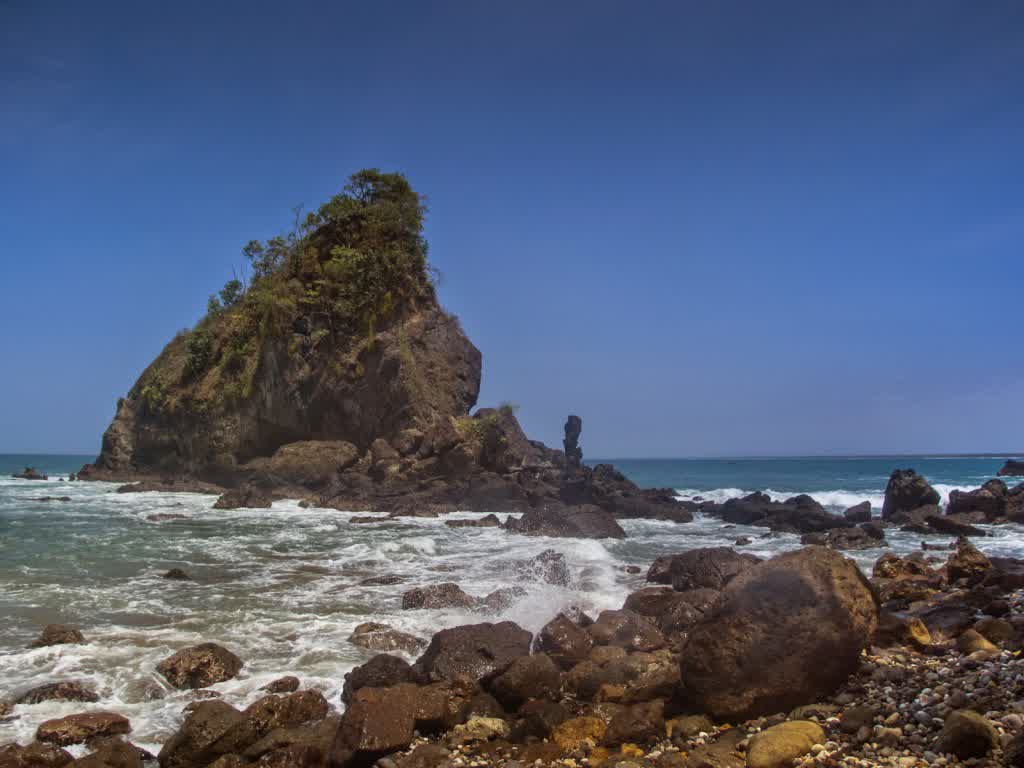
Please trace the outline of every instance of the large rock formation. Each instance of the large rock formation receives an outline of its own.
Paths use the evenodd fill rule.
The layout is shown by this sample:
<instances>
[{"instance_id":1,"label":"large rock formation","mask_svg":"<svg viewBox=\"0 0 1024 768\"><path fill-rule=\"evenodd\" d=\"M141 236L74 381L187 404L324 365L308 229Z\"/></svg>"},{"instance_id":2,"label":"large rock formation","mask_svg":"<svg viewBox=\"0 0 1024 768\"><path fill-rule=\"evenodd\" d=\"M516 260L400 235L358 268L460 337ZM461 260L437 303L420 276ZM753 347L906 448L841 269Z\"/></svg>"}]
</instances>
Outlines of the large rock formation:
<instances>
[{"instance_id":1,"label":"large rock formation","mask_svg":"<svg viewBox=\"0 0 1024 768\"><path fill-rule=\"evenodd\" d=\"M1018 460L1008 459L998 473L999 476L1024 476L1024 460Z\"/></svg>"},{"instance_id":2,"label":"large rock formation","mask_svg":"<svg viewBox=\"0 0 1024 768\"><path fill-rule=\"evenodd\" d=\"M507 512L595 505L617 517L654 517L686 522L693 512L666 490L643 491L609 466L584 467L579 442L583 419L570 415L565 425L564 452L527 439L510 406L473 410L481 380L481 354L464 333L457 319L440 308L426 264L420 199L400 174L356 173L344 192L325 204L292 235L245 247L255 274L248 288L229 284L196 327L173 338L119 403L115 417L104 435L100 457L81 471L82 479L143 480L135 489L208 487L247 488L245 498L307 497L312 504L337 508L395 512L426 507ZM219 505L224 508L255 505L227 497Z\"/></svg>"},{"instance_id":3,"label":"large rock formation","mask_svg":"<svg viewBox=\"0 0 1024 768\"><path fill-rule=\"evenodd\" d=\"M857 668L859 656L876 630L878 607L870 586L854 562L822 547L809 547L770 559L738 574L727 584L717 602L692 629L681 654L680 672L688 703L697 710L722 719L740 719L784 711L820 700L833 692Z\"/></svg>"},{"instance_id":4,"label":"large rock formation","mask_svg":"<svg viewBox=\"0 0 1024 768\"><path fill-rule=\"evenodd\" d=\"M911 469L897 470L891 474L886 488L882 511L882 518L899 522L902 516L920 508L938 505L941 500L940 494L921 476Z\"/></svg>"}]
</instances>

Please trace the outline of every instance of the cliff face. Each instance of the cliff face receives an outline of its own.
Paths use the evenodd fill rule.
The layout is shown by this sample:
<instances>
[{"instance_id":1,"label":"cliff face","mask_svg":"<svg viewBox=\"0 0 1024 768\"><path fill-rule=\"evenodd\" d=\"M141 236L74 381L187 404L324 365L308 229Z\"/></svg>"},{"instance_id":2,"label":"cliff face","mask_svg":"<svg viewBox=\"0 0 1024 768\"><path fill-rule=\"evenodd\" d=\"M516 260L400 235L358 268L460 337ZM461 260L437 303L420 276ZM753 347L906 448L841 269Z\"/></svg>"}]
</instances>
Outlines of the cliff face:
<instances>
[{"instance_id":1,"label":"cliff face","mask_svg":"<svg viewBox=\"0 0 1024 768\"><path fill-rule=\"evenodd\" d=\"M458 321L432 302L403 313L369 343L326 345L302 353L310 337L300 334L269 340L261 351L248 395L239 399L203 398L205 392L218 392L228 384L220 371L210 370L204 379L184 383L183 337L173 340L119 403L115 418L104 435L96 470L114 475L182 473L224 482L238 467L260 457L270 457L284 445L299 441L347 441L362 453L377 439L392 441L405 430L429 430L434 424L466 416L477 401L481 372L481 354L462 331ZM154 408L152 387L162 390L161 404Z\"/></svg>"}]
</instances>

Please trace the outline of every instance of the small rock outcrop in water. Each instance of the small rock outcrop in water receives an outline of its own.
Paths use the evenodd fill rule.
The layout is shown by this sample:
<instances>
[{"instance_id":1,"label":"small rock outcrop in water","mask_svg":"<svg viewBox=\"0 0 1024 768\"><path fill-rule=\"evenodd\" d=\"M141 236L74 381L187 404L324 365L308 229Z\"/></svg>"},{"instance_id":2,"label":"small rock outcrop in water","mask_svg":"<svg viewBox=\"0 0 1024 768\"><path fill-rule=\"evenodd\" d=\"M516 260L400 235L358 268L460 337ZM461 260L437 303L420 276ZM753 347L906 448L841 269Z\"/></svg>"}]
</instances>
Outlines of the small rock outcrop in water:
<instances>
[{"instance_id":1,"label":"small rock outcrop in water","mask_svg":"<svg viewBox=\"0 0 1024 768\"><path fill-rule=\"evenodd\" d=\"M32 480L47 480L48 476L41 474L33 467L25 467L22 472L12 474L12 477L17 479Z\"/></svg>"},{"instance_id":2,"label":"small rock outcrop in water","mask_svg":"<svg viewBox=\"0 0 1024 768\"><path fill-rule=\"evenodd\" d=\"M220 496L213 506L217 509L230 510L244 508L271 508L272 500L270 496L261 490L249 485L245 485L229 491Z\"/></svg>"},{"instance_id":3,"label":"small rock outcrop in water","mask_svg":"<svg viewBox=\"0 0 1024 768\"><path fill-rule=\"evenodd\" d=\"M81 714L75 714L43 722L37 729L36 736L38 741L59 746L67 746L81 743L98 738L130 733L131 729L130 721L121 715L110 712L90 712Z\"/></svg>"},{"instance_id":4,"label":"small rock outcrop in water","mask_svg":"<svg viewBox=\"0 0 1024 768\"><path fill-rule=\"evenodd\" d=\"M243 666L243 662L233 653L214 643L204 643L199 645L183 649L157 664L157 671L162 675L175 687L181 689L201 689L235 677Z\"/></svg>"},{"instance_id":5,"label":"small rock outcrop in water","mask_svg":"<svg viewBox=\"0 0 1024 768\"><path fill-rule=\"evenodd\" d=\"M998 473L999 476L1024 476L1024 460L1018 460L1008 459Z\"/></svg>"},{"instance_id":6,"label":"small rock outcrop in water","mask_svg":"<svg viewBox=\"0 0 1024 768\"><path fill-rule=\"evenodd\" d=\"M65 644L75 644L85 642L83 634L76 628L60 624L50 624L45 627L40 636L29 646L35 648Z\"/></svg>"},{"instance_id":7,"label":"small rock outcrop in water","mask_svg":"<svg viewBox=\"0 0 1024 768\"><path fill-rule=\"evenodd\" d=\"M938 505L941 501L941 496L926 480L911 469L898 470L891 474L886 487L882 511L882 519L899 522L901 514L909 513L920 508Z\"/></svg>"},{"instance_id":8,"label":"small rock outcrop in water","mask_svg":"<svg viewBox=\"0 0 1024 768\"><path fill-rule=\"evenodd\" d=\"M689 699L701 710L719 718L747 717L784 711L831 694L857 667L859 656L876 630L878 608L870 586L853 562L822 547L809 547L759 564L730 580L712 610L693 628L682 652L681 675Z\"/></svg>"},{"instance_id":9,"label":"small rock outcrop in water","mask_svg":"<svg viewBox=\"0 0 1024 768\"><path fill-rule=\"evenodd\" d=\"M586 505L577 507L563 507L534 509L527 512L518 518L510 517L505 524L505 528L511 532L525 535L580 538L626 538L625 532L612 515L596 506Z\"/></svg>"}]
</instances>

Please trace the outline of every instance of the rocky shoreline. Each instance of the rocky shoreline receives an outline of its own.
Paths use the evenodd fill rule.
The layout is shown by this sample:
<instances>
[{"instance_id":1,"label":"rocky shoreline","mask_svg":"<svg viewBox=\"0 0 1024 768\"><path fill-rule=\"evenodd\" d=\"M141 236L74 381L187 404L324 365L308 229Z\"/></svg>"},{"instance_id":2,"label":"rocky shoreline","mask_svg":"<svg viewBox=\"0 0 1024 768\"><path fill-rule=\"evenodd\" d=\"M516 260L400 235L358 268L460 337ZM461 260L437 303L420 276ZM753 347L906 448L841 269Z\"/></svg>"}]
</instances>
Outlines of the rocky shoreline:
<instances>
[{"instance_id":1,"label":"rocky shoreline","mask_svg":"<svg viewBox=\"0 0 1024 768\"><path fill-rule=\"evenodd\" d=\"M289 766L411 768L482 766L668 766L780 768L791 766L1024 766L1024 561L982 555L966 538L953 551L881 556L870 579L842 554L814 545L765 560L725 547L694 550L656 560L647 571L648 585L630 594L621 608L590 617L578 611L556 615L534 636L511 622L469 624L442 630L426 641L378 623L359 626L349 641L378 654L346 675L340 715L320 692L289 676L265 687L266 696L240 711L209 687L237 676L246 662L224 647L209 642L177 651L154 670L170 685L196 696L183 710L181 726L154 757L131 745L131 722L116 712L87 707L98 700L87 684L72 680L46 680L0 707L1 717L13 706L56 700L83 702L81 713L38 724L34 744L0 746L0 766L73 766L77 768ZM402 607L408 610L460 605L490 616L501 608L502 593L474 599L453 583L406 590ZM568 577L563 557L551 551L516 567L521 579L558 583ZM33 645L40 648L85 641L80 630L50 625ZM88 754L75 760L65 748L85 744Z\"/></svg>"}]
</instances>

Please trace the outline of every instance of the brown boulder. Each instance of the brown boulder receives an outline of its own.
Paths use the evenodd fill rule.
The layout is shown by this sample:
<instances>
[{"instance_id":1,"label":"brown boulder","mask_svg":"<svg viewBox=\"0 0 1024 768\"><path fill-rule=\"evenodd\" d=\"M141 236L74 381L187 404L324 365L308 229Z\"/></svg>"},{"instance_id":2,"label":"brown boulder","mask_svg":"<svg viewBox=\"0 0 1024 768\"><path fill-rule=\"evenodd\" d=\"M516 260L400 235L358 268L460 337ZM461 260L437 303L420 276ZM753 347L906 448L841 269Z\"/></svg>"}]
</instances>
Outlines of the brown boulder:
<instances>
[{"instance_id":1,"label":"brown boulder","mask_svg":"<svg viewBox=\"0 0 1024 768\"><path fill-rule=\"evenodd\" d=\"M901 513L905 513L926 506L938 505L941 501L941 496L926 480L911 469L894 470L890 477L886 488L881 517L885 520L892 520L898 518Z\"/></svg>"},{"instance_id":2,"label":"brown boulder","mask_svg":"<svg viewBox=\"0 0 1024 768\"><path fill-rule=\"evenodd\" d=\"M691 550L673 557L670 564L670 580L673 588L677 591L686 591L701 588L721 590L737 575L747 570L760 561L756 556L741 554L728 547L715 547Z\"/></svg>"},{"instance_id":3,"label":"brown boulder","mask_svg":"<svg viewBox=\"0 0 1024 768\"><path fill-rule=\"evenodd\" d=\"M518 518L509 516L505 524L506 530L523 535L580 538L612 538L621 539L626 538L625 532L610 513L596 506L590 505L579 506L555 506L529 510Z\"/></svg>"},{"instance_id":4,"label":"brown boulder","mask_svg":"<svg viewBox=\"0 0 1024 768\"><path fill-rule=\"evenodd\" d=\"M199 645L186 648L181 650L159 663L156 669L175 687L181 689L200 689L231 679L236 676L243 666L243 662L234 654L216 643L204 643Z\"/></svg>"},{"instance_id":5,"label":"brown boulder","mask_svg":"<svg viewBox=\"0 0 1024 768\"><path fill-rule=\"evenodd\" d=\"M403 659L387 654L378 654L364 664L354 668L349 672L345 674L341 699L343 703L350 703L355 692L364 687L384 688L406 683L421 683L421 675Z\"/></svg>"},{"instance_id":6,"label":"brown boulder","mask_svg":"<svg viewBox=\"0 0 1024 768\"><path fill-rule=\"evenodd\" d=\"M648 618L628 610L606 610L601 613L596 621L586 630L596 645L616 646L636 651L651 651L666 646L665 636Z\"/></svg>"},{"instance_id":7,"label":"brown boulder","mask_svg":"<svg viewBox=\"0 0 1024 768\"><path fill-rule=\"evenodd\" d=\"M546 654L565 670L586 659L594 643L590 635L567 617L560 613L545 625L538 634L534 643L534 650Z\"/></svg>"},{"instance_id":8,"label":"brown boulder","mask_svg":"<svg viewBox=\"0 0 1024 768\"><path fill-rule=\"evenodd\" d=\"M72 755L66 751L54 745L34 742L26 746L13 743L0 746L0 768L63 768L71 763L73 759Z\"/></svg>"},{"instance_id":9,"label":"brown boulder","mask_svg":"<svg viewBox=\"0 0 1024 768\"><path fill-rule=\"evenodd\" d=\"M855 505L851 506L844 511L843 515L846 520L855 523L861 523L870 522L872 518L872 507L870 501L865 501Z\"/></svg>"},{"instance_id":10,"label":"brown boulder","mask_svg":"<svg viewBox=\"0 0 1024 768\"><path fill-rule=\"evenodd\" d=\"M962 759L979 758L983 757L995 748L999 743L999 735L993 724L981 715L971 710L958 710L948 714L936 744L938 751L945 753L951 753Z\"/></svg>"},{"instance_id":11,"label":"brown boulder","mask_svg":"<svg viewBox=\"0 0 1024 768\"><path fill-rule=\"evenodd\" d=\"M256 724L230 705L220 700L208 700L189 706L183 725L164 744L158 756L160 768L204 768L222 756L241 753L257 739Z\"/></svg>"},{"instance_id":12,"label":"brown boulder","mask_svg":"<svg viewBox=\"0 0 1024 768\"><path fill-rule=\"evenodd\" d=\"M456 583L446 582L412 589L402 594L402 610L455 608L472 609L478 605L478 599L466 593Z\"/></svg>"},{"instance_id":13,"label":"brown boulder","mask_svg":"<svg viewBox=\"0 0 1024 768\"><path fill-rule=\"evenodd\" d=\"M610 746L616 746L624 743L643 744L659 741L665 737L664 702L658 699L625 707L614 715L609 723L602 742Z\"/></svg>"},{"instance_id":14,"label":"brown boulder","mask_svg":"<svg viewBox=\"0 0 1024 768\"><path fill-rule=\"evenodd\" d=\"M957 549L948 559L945 567L948 578L952 581L965 579L970 583L976 583L982 580L992 565L987 557L965 538L960 538L957 543Z\"/></svg>"},{"instance_id":15,"label":"brown boulder","mask_svg":"<svg viewBox=\"0 0 1024 768\"><path fill-rule=\"evenodd\" d=\"M16 704L37 704L47 701L57 701L98 702L99 698L94 689L87 684L79 681L63 681L34 687L17 698Z\"/></svg>"},{"instance_id":16,"label":"brown boulder","mask_svg":"<svg viewBox=\"0 0 1024 768\"><path fill-rule=\"evenodd\" d=\"M558 692L560 685L560 673L558 667L547 655L541 653L528 656L524 656L514 659L507 669L489 683L489 690L507 711L513 711L528 700L533 699L551 698Z\"/></svg>"},{"instance_id":17,"label":"brown boulder","mask_svg":"<svg viewBox=\"0 0 1024 768\"><path fill-rule=\"evenodd\" d=\"M94 752L71 763L69 768L143 768L145 751L120 740L111 740L101 746Z\"/></svg>"},{"instance_id":18,"label":"brown boulder","mask_svg":"<svg viewBox=\"0 0 1024 768\"><path fill-rule=\"evenodd\" d=\"M276 728L289 728L323 720L327 715L329 708L327 701L319 691L311 690L304 690L285 695L269 695L253 703L243 713L255 726L257 734L261 736Z\"/></svg>"},{"instance_id":19,"label":"brown boulder","mask_svg":"<svg viewBox=\"0 0 1024 768\"><path fill-rule=\"evenodd\" d=\"M294 676L284 676L273 681L260 689L265 692L278 694L287 693L291 693L297 691L300 686L300 680Z\"/></svg>"},{"instance_id":20,"label":"brown boulder","mask_svg":"<svg viewBox=\"0 0 1024 768\"><path fill-rule=\"evenodd\" d=\"M681 677L690 700L698 709L718 718L744 718L783 711L830 696L858 666L860 654L875 632L878 609L872 590L854 562L829 549L809 547L770 559L735 577L726 587L720 599L691 632L682 652Z\"/></svg>"},{"instance_id":21,"label":"brown boulder","mask_svg":"<svg viewBox=\"0 0 1024 768\"><path fill-rule=\"evenodd\" d=\"M270 508L272 504L272 499L269 494L251 485L246 485L228 491L220 496L213 506L216 509L231 510L243 508Z\"/></svg>"},{"instance_id":22,"label":"brown boulder","mask_svg":"<svg viewBox=\"0 0 1024 768\"><path fill-rule=\"evenodd\" d=\"M60 624L50 624L45 627L39 637L29 647L34 648L44 647L62 644L71 644L84 643L85 640L81 632L76 628Z\"/></svg>"},{"instance_id":23,"label":"brown boulder","mask_svg":"<svg viewBox=\"0 0 1024 768\"><path fill-rule=\"evenodd\" d=\"M358 625L349 638L349 642L356 646L379 652L399 651L410 654L415 653L426 645L425 641L408 633L402 632L384 624L369 622Z\"/></svg>"},{"instance_id":24,"label":"brown boulder","mask_svg":"<svg viewBox=\"0 0 1024 768\"><path fill-rule=\"evenodd\" d=\"M40 724L36 732L36 739L41 742L63 746L81 743L97 738L126 734L132 730L128 719L116 713L101 711L87 713L75 714L60 718L48 720Z\"/></svg>"},{"instance_id":25,"label":"brown boulder","mask_svg":"<svg viewBox=\"0 0 1024 768\"><path fill-rule=\"evenodd\" d=\"M433 681L451 681L462 679L474 682L485 680L501 673L515 659L529 654L532 634L512 622L505 621L497 624L487 623L461 626L443 630L434 635L426 650L416 663L416 668Z\"/></svg>"}]
</instances>

